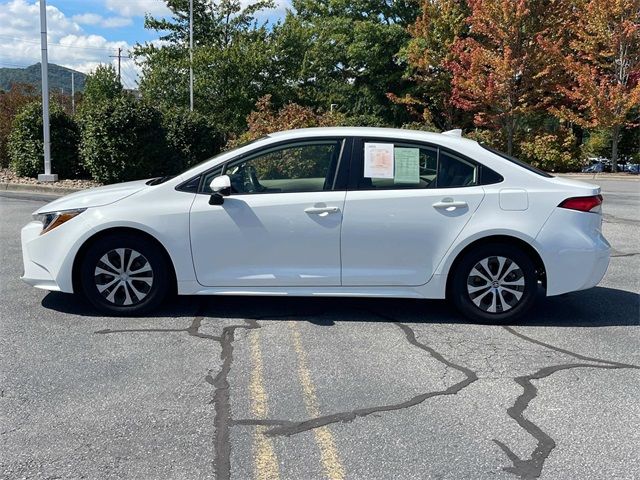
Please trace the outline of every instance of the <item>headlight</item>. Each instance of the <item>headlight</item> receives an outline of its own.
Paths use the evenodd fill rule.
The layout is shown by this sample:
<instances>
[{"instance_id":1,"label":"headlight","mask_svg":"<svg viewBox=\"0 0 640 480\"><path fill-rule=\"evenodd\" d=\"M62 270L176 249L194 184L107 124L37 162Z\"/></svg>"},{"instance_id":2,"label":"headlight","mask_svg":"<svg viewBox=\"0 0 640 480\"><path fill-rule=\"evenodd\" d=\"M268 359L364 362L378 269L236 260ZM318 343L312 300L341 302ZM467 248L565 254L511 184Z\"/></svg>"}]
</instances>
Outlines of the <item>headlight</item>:
<instances>
[{"instance_id":1,"label":"headlight","mask_svg":"<svg viewBox=\"0 0 640 480\"><path fill-rule=\"evenodd\" d=\"M43 228L40 234L41 235L50 231L75 217L86 210L86 208L82 208L84 209L69 210L37 214L33 215L34 220L41 222L43 224Z\"/></svg>"}]
</instances>

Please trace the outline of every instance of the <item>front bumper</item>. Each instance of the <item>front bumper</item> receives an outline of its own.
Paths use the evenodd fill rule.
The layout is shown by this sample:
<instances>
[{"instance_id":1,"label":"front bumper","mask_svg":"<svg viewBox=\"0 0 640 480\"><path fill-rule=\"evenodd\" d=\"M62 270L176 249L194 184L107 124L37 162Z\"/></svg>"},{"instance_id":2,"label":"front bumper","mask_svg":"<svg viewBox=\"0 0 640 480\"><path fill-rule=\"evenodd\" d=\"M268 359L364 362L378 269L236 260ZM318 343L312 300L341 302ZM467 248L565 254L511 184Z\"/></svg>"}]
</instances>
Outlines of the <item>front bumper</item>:
<instances>
[{"instance_id":1,"label":"front bumper","mask_svg":"<svg viewBox=\"0 0 640 480\"><path fill-rule=\"evenodd\" d=\"M21 230L21 241L24 269L24 273L21 279L28 284L40 289L73 293L72 277L73 261L78 250L84 239L91 233L92 229L79 216L52 230L41 236L42 226L40 222L32 221Z\"/></svg>"},{"instance_id":2,"label":"front bumper","mask_svg":"<svg viewBox=\"0 0 640 480\"><path fill-rule=\"evenodd\" d=\"M21 240L24 269L24 273L21 279L28 284L38 288L56 291L60 291L60 287L47 267L33 260L32 255L37 252L42 224L34 221L26 225L21 232Z\"/></svg>"}]
</instances>

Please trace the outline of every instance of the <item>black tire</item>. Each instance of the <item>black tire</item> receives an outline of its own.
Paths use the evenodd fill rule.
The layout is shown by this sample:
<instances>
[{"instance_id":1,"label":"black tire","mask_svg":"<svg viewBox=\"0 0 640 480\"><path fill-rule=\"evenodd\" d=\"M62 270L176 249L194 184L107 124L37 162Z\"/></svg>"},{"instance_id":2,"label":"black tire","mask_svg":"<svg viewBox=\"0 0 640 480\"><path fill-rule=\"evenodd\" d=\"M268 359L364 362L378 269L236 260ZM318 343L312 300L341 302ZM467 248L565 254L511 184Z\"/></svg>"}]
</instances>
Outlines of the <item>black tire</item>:
<instances>
[{"instance_id":1,"label":"black tire","mask_svg":"<svg viewBox=\"0 0 640 480\"><path fill-rule=\"evenodd\" d=\"M143 237L132 234L113 234L98 239L87 248L80 264L80 280L83 293L89 302L102 312L113 315L126 316L146 313L158 307L169 293L170 281L170 271L160 247ZM121 253L124 257L124 267L121 263ZM125 276L121 282L119 275ZM108 265L102 260L106 258ZM104 286L113 283L111 287ZM118 270L125 270L119 274Z\"/></svg>"},{"instance_id":2,"label":"black tire","mask_svg":"<svg viewBox=\"0 0 640 480\"><path fill-rule=\"evenodd\" d=\"M496 243L483 245L466 253L457 264L453 273L449 297L460 312L466 317L478 323L495 324L508 323L525 315L534 305L538 290L538 281L534 262L525 252L513 245ZM488 273L491 275L475 275L471 273ZM489 272L484 269L484 265L489 266ZM483 262L478 269L474 270L479 263ZM498 279L503 274L503 280Z\"/></svg>"}]
</instances>

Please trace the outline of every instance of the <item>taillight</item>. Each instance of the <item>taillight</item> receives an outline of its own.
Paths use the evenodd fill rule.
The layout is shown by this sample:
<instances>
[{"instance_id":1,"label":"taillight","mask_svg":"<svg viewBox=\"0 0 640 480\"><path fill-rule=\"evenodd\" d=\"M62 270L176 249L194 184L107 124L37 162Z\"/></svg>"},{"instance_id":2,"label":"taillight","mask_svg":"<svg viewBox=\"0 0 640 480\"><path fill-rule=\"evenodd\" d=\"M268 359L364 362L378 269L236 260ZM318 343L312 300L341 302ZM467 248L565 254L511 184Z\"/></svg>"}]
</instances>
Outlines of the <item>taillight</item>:
<instances>
[{"instance_id":1,"label":"taillight","mask_svg":"<svg viewBox=\"0 0 640 480\"><path fill-rule=\"evenodd\" d=\"M570 209L578 211L599 213L602 209L600 207L603 201L602 195L592 195L594 196L576 197L568 198L559 204L558 207L563 208Z\"/></svg>"}]
</instances>

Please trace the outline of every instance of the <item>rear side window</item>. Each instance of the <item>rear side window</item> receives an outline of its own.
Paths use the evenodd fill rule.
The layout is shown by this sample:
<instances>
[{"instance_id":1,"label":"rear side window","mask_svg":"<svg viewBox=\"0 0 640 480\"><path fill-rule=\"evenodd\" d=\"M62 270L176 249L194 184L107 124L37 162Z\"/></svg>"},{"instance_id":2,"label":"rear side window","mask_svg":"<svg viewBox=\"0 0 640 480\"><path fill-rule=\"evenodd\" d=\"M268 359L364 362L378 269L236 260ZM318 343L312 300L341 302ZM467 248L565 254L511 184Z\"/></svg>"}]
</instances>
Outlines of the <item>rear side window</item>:
<instances>
[{"instance_id":1,"label":"rear side window","mask_svg":"<svg viewBox=\"0 0 640 480\"><path fill-rule=\"evenodd\" d=\"M441 188L457 188L499 182L503 180L499 174L471 160L436 146L396 142L392 143L365 139L362 145L362 154L360 158L360 172L357 185L359 190L384 189L418 189Z\"/></svg>"}]
</instances>

